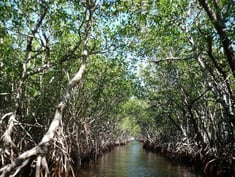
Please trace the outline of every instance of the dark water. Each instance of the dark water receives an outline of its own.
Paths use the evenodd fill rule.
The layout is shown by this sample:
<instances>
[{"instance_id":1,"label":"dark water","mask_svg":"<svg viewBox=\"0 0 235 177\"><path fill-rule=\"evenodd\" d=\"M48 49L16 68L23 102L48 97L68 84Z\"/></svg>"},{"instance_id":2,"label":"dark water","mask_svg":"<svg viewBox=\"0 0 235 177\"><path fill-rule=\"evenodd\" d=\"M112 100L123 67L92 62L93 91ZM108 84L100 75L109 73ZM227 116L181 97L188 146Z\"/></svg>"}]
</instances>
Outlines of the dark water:
<instances>
[{"instance_id":1,"label":"dark water","mask_svg":"<svg viewBox=\"0 0 235 177\"><path fill-rule=\"evenodd\" d=\"M136 141L134 141L125 146L117 147L111 152L106 154L100 158L92 164L91 168L82 170L80 176L83 177L200 177L190 172L190 169L180 165L173 164L168 160L163 157L153 153L147 152L142 148L142 144Z\"/></svg>"}]
</instances>

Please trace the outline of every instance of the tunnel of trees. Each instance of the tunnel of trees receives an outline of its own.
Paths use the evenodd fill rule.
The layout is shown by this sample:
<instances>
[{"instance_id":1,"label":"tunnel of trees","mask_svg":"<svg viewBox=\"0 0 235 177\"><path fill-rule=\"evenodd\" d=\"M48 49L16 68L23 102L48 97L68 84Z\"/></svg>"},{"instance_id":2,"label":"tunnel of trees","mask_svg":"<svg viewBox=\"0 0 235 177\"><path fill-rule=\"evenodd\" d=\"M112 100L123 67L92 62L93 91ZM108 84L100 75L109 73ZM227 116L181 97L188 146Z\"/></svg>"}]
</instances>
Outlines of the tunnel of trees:
<instances>
[{"instance_id":1,"label":"tunnel of trees","mask_svg":"<svg viewBox=\"0 0 235 177\"><path fill-rule=\"evenodd\" d=\"M132 136L144 141L144 147L200 169L205 176L235 176L235 73L235 0L124 0L40 0L30 1L2 0L0 4L0 176L76 176L77 167L109 150L116 144L125 143Z\"/></svg>"}]
</instances>

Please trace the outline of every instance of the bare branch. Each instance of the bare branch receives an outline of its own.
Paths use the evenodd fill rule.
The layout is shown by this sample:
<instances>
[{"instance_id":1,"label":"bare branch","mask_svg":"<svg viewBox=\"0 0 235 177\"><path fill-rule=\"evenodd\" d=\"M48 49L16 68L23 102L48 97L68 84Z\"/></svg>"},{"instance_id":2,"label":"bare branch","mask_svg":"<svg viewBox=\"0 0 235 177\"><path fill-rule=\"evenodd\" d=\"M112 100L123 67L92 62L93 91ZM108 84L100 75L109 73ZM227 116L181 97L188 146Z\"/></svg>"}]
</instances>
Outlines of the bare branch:
<instances>
[{"instance_id":1,"label":"bare branch","mask_svg":"<svg viewBox=\"0 0 235 177\"><path fill-rule=\"evenodd\" d=\"M47 13L47 8L44 8L44 11L40 17L36 25L35 26L35 27L32 31L31 35L29 35L27 41L27 45L26 49L27 49L26 58L26 62L27 64L27 60L30 58L28 58L28 54L32 49L32 42L35 35L38 31L38 30L42 23Z\"/></svg>"},{"instance_id":2,"label":"bare branch","mask_svg":"<svg viewBox=\"0 0 235 177\"><path fill-rule=\"evenodd\" d=\"M0 96L3 96L10 95L10 93L6 93L2 92L4 93L0 93Z\"/></svg>"}]
</instances>

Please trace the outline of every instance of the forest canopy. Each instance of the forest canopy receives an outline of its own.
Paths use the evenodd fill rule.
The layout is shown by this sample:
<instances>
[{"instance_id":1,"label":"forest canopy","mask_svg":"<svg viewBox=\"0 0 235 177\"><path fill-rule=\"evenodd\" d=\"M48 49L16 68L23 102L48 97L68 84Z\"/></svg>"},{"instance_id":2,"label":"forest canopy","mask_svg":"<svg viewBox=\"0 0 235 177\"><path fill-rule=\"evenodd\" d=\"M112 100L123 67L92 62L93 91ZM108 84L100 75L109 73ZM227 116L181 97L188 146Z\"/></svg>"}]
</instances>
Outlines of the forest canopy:
<instances>
[{"instance_id":1,"label":"forest canopy","mask_svg":"<svg viewBox=\"0 0 235 177\"><path fill-rule=\"evenodd\" d=\"M150 146L160 145L163 147L172 145L172 151L190 154L194 157L199 154L204 157L202 165L207 176L212 168L223 168L221 161L229 168L226 172L217 173L218 177L234 174L235 112L235 77L235 17L235 2L231 0L180 0L176 1L168 0L80 0L53 0L23 1L5 0L0 2L0 148L0 171L1 177L16 175L20 176L63 175L76 176L75 166L81 164L83 159L88 156L97 157L113 145L127 141L132 137L143 140Z\"/></svg>"}]
</instances>

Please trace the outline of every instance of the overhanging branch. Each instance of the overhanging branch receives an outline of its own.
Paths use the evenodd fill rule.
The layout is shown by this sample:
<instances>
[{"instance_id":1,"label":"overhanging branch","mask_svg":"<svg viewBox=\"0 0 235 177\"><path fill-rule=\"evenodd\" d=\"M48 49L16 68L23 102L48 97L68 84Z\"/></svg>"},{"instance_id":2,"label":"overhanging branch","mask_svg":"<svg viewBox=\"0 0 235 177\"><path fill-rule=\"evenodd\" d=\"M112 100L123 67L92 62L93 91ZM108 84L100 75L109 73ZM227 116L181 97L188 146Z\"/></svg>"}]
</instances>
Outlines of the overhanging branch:
<instances>
[{"instance_id":1,"label":"overhanging branch","mask_svg":"<svg viewBox=\"0 0 235 177\"><path fill-rule=\"evenodd\" d=\"M170 61L177 61L190 60L195 58L191 56L183 58L175 57L171 57L162 59L150 60L147 61L157 64L161 62Z\"/></svg>"}]
</instances>

